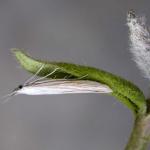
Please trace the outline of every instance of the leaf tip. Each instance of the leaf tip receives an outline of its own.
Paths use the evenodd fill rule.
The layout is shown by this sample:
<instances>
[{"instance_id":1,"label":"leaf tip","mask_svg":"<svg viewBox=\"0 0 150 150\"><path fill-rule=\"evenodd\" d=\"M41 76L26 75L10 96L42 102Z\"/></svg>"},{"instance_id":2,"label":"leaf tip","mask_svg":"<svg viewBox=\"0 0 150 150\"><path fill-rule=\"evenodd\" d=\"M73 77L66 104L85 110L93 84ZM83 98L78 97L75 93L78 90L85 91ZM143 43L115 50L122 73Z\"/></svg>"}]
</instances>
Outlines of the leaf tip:
<instances>
[{"instance_id":1,"label":"leaf tip","mask_svg":"<svg viewBox=\"0 0 150 150\"><path fill-rule=\"evenodd\" d=\"M12 48L9 50L16 56L19 54L23 54L24 53L25 55L24 49Z\"/></svg>"},{"instance_id":2,"label":"leaf tip","mask_svg":"<svg viewBox=\"0 0 150 150\"><path fill-rule=\"evenodd\" d=\"M12 53L16 58L19 62L20 61L26 56L28 56L24 49L15 48L11 48L13 49L10 49Z\"/></svg>"}]
</instances>

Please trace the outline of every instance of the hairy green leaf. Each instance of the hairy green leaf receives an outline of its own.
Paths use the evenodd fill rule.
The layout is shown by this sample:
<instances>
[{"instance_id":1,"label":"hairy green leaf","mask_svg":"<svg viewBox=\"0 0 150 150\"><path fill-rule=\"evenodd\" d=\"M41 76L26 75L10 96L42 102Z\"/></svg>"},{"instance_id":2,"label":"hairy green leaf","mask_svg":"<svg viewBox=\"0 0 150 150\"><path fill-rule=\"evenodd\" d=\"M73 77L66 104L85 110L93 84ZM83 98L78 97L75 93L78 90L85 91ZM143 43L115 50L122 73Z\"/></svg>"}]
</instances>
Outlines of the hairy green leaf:
<instances>
[{"instance_id":1,"label":"hairy green leaf","mask_svg":"<svg viewBox=\"0 0 150 150\"><path fill-rule=\"evenodd\" d=\"M118 76L112 74L103 70L102 70L87 66L83 66L75 64L66 63L62 62L51 62L34 59L19 49L13 49L13 53L14 53L17 59L24 68L25 69L30 72L34 74L35 74L40 67L44 64L42 71L37 75L41 76L45 76L46 75L55 69L58 68L58 69L53 75L53 77L58 78L62 78L66 77L71 78L79 78L85 76L83 79L96 81L105 84L109 86L113 91L112 95L114 96L120 101L133 111L136 113L145 113L146 109L146 103L145 98L141 90L136 86L130 82Z\"/></svg>"}]
</instances>

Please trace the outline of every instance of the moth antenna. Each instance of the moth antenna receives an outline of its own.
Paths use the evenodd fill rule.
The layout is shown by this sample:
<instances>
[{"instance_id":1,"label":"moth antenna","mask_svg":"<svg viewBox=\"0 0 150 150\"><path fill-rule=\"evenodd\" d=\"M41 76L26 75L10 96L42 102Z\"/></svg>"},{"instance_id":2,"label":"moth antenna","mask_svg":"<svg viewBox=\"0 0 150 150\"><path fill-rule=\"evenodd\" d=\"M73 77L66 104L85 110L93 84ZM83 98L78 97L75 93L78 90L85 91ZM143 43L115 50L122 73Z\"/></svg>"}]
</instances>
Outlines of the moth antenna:
<instances>
[{"instance_id":1,"label":"moth antenna","mask_svg":"<svg viewBox=\"0 0 150 150\"><path fill-rule=\"evenodd\" d=\"M55 75L54 78L55 79L58 77Z\"/></svg>"},{"instance_id":2,"label":"moth antenna","mask_svg":"<svg viewBox=\"0 0 150 150\"><path fill-rule=\"evenodd\" d=\"M79 80L84 78L88 76L88 74L86 74L76 79L80 79Z\"/></svg>"},{"instance_id":3,"label":"moth antenna","mask_svg":"<svg viewBox=\"0 0 150 150\"><path fill-rule=\"evenodd\" d=\"M74 79L78 79L79 80L84 78L88 76L88 74L82 76L80 77ZM68 79L73 76L71 75L67 75L63 78L66 79Z\"/></svg>"},{"instance_id":4,"label":"moth antenna","mask_svg":"<svg viewBox=\"0 0 150 150\"><path fill-rule=\"evenodd\" d=\"M41 81L51 75L56 72L59 68L55 68L54 70L45 76L42 77L35 80L29 83L32 84L38 81Z\"/></svg>"},{"instance_id":5,"label":"moth antenna","mask_svg":"<svg viewBox=\"0 0 150 150\"><path fill-rule=\"evenodd\" d=\"M1 98L1 103L3 104L7 102L8 102L8 101L11 97L16 95L17 94L16 91L13 91L13 92L6 95Z\"/></svg>"},{"instance_id":6,"label":"moth antenna","mask_svg":"<svg viewBox=\"0 0 150 150\"><path fill-rule=\"evenodd\" d=\"M44 63L38 70L35 74L25 81L24 85L28 84L28 83L32 82L32 79L33 81L43 68L44 67Z\"/></svg>"},{"instance_id":7,"label":"moth antenna","mask_svg":"<svg viewBox=\"0 0 150 150\"><path fill-rule=\"evenodd\" d=\"M67 75L63 78L65 79L69 79L74 76L70 74L71 75Z\"/></svg>"},{"instance_id":8,"label":"moth antenna","mask_svg":"<svg viewBox=\"0 0 150 150\"><path fill-rule=\"evenodd\" d=\"M67 74L64 78L64 79L68 79L68 75Z\"/></svg>"}]
</instances>

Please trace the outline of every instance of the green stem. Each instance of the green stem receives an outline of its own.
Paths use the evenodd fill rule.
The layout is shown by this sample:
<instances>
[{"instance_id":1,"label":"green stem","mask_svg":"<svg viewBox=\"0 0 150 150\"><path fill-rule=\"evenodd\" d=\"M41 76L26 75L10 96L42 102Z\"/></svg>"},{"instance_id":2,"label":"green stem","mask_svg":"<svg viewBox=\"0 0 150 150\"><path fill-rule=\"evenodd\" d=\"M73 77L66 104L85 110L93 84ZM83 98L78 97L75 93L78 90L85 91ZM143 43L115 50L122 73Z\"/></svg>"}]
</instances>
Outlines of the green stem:
<instances>
[{"instance_id":1,"label":"green stem","mask_svg":"<svg viewBox=\"0 0 150 150\"><path fill-rule=\"evenodd\" d=\"M131 134L130 138L126 147L125 150L146 150L147 147L149 142L150 129L149 126L150 128L149 123L150 123L149 120L150 120L149 117L145 116L142 115L141 117L141 115L136 117L132 133Z\"/></svg>"}]
</instances>

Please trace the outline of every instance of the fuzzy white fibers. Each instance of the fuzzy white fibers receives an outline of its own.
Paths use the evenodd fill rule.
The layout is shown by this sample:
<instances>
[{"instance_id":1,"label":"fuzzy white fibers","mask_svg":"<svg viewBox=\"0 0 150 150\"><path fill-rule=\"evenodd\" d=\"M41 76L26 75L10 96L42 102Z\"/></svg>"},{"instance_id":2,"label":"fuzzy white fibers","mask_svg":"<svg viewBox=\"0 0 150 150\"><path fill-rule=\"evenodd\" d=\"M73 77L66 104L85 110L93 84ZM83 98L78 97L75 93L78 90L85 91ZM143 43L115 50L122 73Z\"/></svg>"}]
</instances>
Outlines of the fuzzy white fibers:
<instances>
[{"instance_id":1,"label":"fuzzy white fibers","mask_svg":"<svg viewBox=\"0 0 150 150\"><path fill-rule=\"evenodd\" d=\"M130 50L133 55L133 58L137 65L140 69L144 75L144 76L150 80L150 34L149 29L146 25L146 18L143 16L136 16L133 10L132 10L128 12L127 17L127 24L129 28L130 46Z\"/></svg>"}]
</instances>

